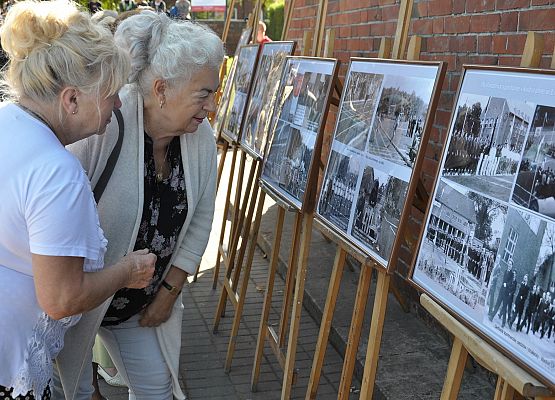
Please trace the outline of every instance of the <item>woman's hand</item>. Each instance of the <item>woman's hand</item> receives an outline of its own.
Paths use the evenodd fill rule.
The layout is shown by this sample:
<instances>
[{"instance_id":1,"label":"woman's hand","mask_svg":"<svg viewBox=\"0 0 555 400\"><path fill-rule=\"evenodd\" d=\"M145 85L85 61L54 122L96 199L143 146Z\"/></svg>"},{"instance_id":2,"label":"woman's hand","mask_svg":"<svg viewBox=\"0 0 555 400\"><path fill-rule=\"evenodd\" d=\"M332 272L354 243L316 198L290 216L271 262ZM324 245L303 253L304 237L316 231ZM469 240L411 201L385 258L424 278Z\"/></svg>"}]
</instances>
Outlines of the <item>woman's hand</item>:
<instances>
[{"instance_id":1,"label":"woman's hand","mask_svg":"<svg viewBox=\"0 0 555 400\"><path fill-rule=\"evenodd\" d=\"M156 327L169 319L171 314L174 303L181 296L174 296L169 291L164 288L160 288L156 294L154 300L141 312L141 316L139 322L140 326L145 327Z\"/></svg>"},{"instance_id":2,"label":"woman's hand","mask_svg":"<svg viewBox=\"0 0 555 400\"><path fill-rule=\"evenodd\" d=\"M157 257L147 249L141 249L128 254L122 260L129 269L127 283L125 287L130 288L141 289L148 286L153 276Z\"/></svg>"}]
</instances>

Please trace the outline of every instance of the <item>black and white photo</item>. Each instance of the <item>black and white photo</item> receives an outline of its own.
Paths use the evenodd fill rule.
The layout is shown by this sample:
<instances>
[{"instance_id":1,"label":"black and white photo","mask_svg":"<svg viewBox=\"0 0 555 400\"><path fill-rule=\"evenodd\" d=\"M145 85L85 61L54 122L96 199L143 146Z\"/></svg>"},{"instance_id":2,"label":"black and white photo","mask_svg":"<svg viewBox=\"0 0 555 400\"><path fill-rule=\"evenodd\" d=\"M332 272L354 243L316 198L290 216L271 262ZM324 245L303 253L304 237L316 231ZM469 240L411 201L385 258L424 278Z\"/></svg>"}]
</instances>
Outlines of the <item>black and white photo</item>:
<instances>
[{"instance_id":1,"label":"black and white photo","mask_svg":"<svg viewBox=\"0 0 555 400\"><path fill-rule=\"evenodd\" d=\"M555 76L535 70L520 70L498 67L469 67L465 68L447 138L448 144L442 158L439 178L433 190L432 204L426 215L424 233L418 248L411 280L446 307L460 319L472 326L547 385L555 385L555 223L549 210L553 195L551 171L555 170L553 138L555 117Z\"/></svg>"},{"instance_id":2,"label":"black and white photo","mask_svg":"<svg viewBox=\"0 0 555 400\"><path fill-rule=\"evenodd\" d=\"M266 141L270 119L274 106L278 87L281 77L286 56L291 55L294 50L294 42L269 42L262 47L256 74L253 83L252 93L250 97L245 119L245 126L240 140L242 145L255 153L258 157L262 157Z\"/></svg>"},{"instance_id":3,"label":"black and white photo","mask_svg":"<svg viewBox=\"0 0 555 400\"><path fill-rule=\"evenodd\" d=\"M414 167L433 99L437 95L436 84L441 74L441 63L411 63L366 59L352 59L347 72L329 158L325 171L317 207L317 217L382 265L387 268L401 220Z\"/></svg>"},{"instance_id":4,"label":"black and white photo","mask_svg":"<svg viewBox=\"0 0 555 400\"><path fill-rule=\"evenodd\" d=\"M326 106L328 97L331 91L336 67L336 62L332 60L301 58L287 58L276 100L275 108L270 125L268 148L264 156L263 167L261 178L264 183L269 186L297 208L302 208L307 186L315 145L321 134L322 124L325 119L324 110Z\"/></svg>"},{"instance_id":5,"label":"black and white photo","mask_svg":"<svg viewBox=\"0 0 555 400\"><path fill-rule=\"evenodd\" d=\"M259 47L258 45L249 45L241 48L238 57L236 69L231 86L229 96L229 100L222 128L222 134L232 142L236 142L239 138L242 123L247 100L256 66Z\"/></svg>"}]
</instances>

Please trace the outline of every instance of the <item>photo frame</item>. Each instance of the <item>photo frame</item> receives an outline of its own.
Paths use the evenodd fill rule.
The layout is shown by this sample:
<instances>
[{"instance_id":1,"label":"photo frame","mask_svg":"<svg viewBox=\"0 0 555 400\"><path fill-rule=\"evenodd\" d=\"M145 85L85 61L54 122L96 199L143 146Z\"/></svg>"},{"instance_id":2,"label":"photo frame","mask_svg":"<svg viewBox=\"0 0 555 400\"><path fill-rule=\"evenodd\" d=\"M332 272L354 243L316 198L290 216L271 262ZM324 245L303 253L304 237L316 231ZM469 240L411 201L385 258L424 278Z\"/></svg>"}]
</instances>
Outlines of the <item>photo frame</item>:
<instances>
[{"instance_id":1,"label":"photo frame","mask_svg":"<svg viewBox=\"0 0 555 400\"><path fill-rule=\"evenodd\" d=\"M401 245L397 236L410 208L410 200L415 189L414 175L418 178L423 155L420 149L425 147L438 100L446 66L440 62L412 62L393 60L352 58L347 71L334 132L317 202L316 218L364 255L370 256L380 265L390 271L395 265L389 261L395 259L394 251Z\"/></svg>"},{"instance_id":2,"label":"photo frame","mask_svg":"<svg viewBox=\"0 0 555 400\"><path fill-rule=\"evenodd\" d=\"M255 73L257 64L259 49L259 45L247 45L242 47L237 58L237 66L231 83L227 110L222 124L221 133L226 140L231 143L238 143L244 117L244 113L247 103L252 85L253 77Z\"/></svg>"},{"instance_id":3,"label":"photo frame","mask_svg":"<svg viewBox=\"0 0 555 400\"><path fill-rule=\"evenodd\" d=\"M293 55L296 43L292 41L275 41L266 43L262 47L256 73L254 78L252 91L245 114L245 122L243 131L240 140L241 147L247 151L254 159L262 159L265 146L273 109L284 65L287 56Z\"/></svg>"},{"instance_id":4,"label":"photo frame","mask_svg":"<svg viewBox=\"0 0 555 400\"><path fill-rule=\"evenodd\" d=\"M217 109L213 126L213 130L218 138L220 136L220 132L227 110L229 103L229 96L231 88L231 83L234 77L238 56L241 48L249 43L252 33L252 28L245 28L242 32L237 44L231 66L227 76L227 78L223 84L222 94Z\"/></svg>"},{"instance_id":5,"label":"photo frame","mask_svg":"<svg viewBox=\"0 0 555 400\"><path fill-rule=\"evenodd\" d=\"M553 390L555 386L555 214L554 158L555 151L555 71L465 65L437 177L434 185L432 203L426 213L424 231L419 241L412 265L411 280L419 289L427 293L457 318Z\"/></svg>"},{"instance_id":6,"label":"photo frame","mask_svg":"<svg viewBox=\"0 0 555 400\"><path fill-rule=\"evenodd\" d=\"M276 102L270 124L269 136L264 156L260 181L262 186L276 198L280 199L291 207L303 212L313 208L318 175L318 169L313 165L318 164L322 148L323 131L329 107L329 100L337 74L338 61L333 59L306 57L287 57L278 91ZM318 158L318 162L313 162L316 154Z\"/></svg>"}]
</instances>

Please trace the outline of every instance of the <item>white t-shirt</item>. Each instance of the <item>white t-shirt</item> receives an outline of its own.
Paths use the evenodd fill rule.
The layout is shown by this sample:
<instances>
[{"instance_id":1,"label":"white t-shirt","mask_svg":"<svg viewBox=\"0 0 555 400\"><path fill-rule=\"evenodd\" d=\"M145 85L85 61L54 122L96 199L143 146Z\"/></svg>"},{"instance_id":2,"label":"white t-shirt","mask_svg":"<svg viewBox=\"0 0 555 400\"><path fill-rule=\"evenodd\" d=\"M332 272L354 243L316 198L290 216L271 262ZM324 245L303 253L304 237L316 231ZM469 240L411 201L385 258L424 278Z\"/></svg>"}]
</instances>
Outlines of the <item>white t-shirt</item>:
<instances>
[{"instance_id":1,"label":"white t-shirt","mask_svg":"<svg viewBox=\"0 0 555 400\"><path fill-rule=\"evenodd\" d=\"M83 257L85 271L94 271L102 268L107 242L100 227L96 207L89 182L78 160L64 148L52 131L42 123L14 104L3 102L0 106L0 325L0 385L14 388L13 396L24 394L31 390L37 395L41 395L52 375L52 361L63 346L63 337L67 328L78 321L79 316L68 317L58 321L49 318L38 304L34 287L31 254Z\"/></svg>"}]
</instances>

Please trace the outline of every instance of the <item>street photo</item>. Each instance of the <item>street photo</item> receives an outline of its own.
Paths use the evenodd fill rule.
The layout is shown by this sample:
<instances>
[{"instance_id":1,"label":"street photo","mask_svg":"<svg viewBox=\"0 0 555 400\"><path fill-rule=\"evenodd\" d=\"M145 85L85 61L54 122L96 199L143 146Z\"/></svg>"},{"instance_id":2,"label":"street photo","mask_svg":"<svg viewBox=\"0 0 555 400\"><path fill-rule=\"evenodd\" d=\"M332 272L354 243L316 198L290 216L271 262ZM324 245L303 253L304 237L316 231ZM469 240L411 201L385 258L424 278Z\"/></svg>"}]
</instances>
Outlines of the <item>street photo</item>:
<instances>
[{"instance_id":1,"label":"street photo","mask_svg":"<svg viewBox=\"0 0 555 400\"><path fill-rule=\"evenodd\" d=\"M537 106L531 128L525 146L512 196L512 202L551 218L555 218L555 107Z\"/></svg>"},{"instance_id":2,"label":"street photo","mask_svg":"<svg viewBox=\"0 0 555 400\"><path fill-rule=\"evenodd\" d=\"M324 180L318 206L318 212L322 218L330 222L345 233L347 233L351 214L356 195L356 187L360 169L360 163L359 158L352 154L345 155L333 150L332 149Z\"/></svg>"},{"instance_id":3,"label":"street photo","mask_svg":"<svg viewBox=\"0 0 555 400\"><path fill-rule=\"evenodd\" d=\"M264 155L261 180L294 206L300 209L303 204L315 144L321 132L322 123L324 119L324 111L330 91L336 64L335 61L300 58L288 58L284 68L283 79L280 85L276 99L277 103L269 125L267 150Z\"/></svg>"},{"instance_id":4,"label":"street photo","mask_svg":"<svg viewBox=\"0 0 555 400\"><path fill-rule=\"evenodd\" d=\"M368 164L363 170L359 189L356 198L351 233L358 243L381 260L387 265L392 250L405 200L408 187L408 183L379 170Z\"/></svg>"},{"instance_id":5,"label":"street photo","mask_svg":"<svg viewBox=\"0 0 555 400\"><path fill-rule=\"evenodd\" d=\"M241 48L238 58L237 64L230 91L229 100L222 130L224 135L233 141L237 141L240 135L241 123L243 118L247 97L249 93L254 71L256 66L259 45L249 45Z\"/></svg>"},{"instance_id":6,"label":"street photo","mask_svg":"<svg viewBox=\"0 0 555 400\"><path fill-rule=\"evenodd\" d=\"M339 113L337 126L334 137L334 140L341 142L348 146L364 151L366 147L370 130L375 113L376 103L384 77L384 75L370 73L349 71L346 80L346 85Z\"/></svg>"},{"instance_id":7,"label":"street photo","mask_svg":"<svg viewBox=\"0 0 555 400\"><path fill-rule=\"evenodd\" d=\"M252 93L250 97L245 119L245 126L240 139L241 144L252 151L260 157L262 157L268 129L268 125L275 103L276 95L285 62L285 57L293 53L294 46L294 42L268 42L262 48L256 74L253 83Z\"/></svg>"},{"instance_id":8,"label":"street photo","mask_svg":"<svg viewBox=\"0 0 555 400\"><path fill-rule=\"evenodd\" d=\"M399 165L412 168L415 162L422 137L434 86L436 80L422 77L413 77L409 75L395 75L391 73L385 75L372 127L367 151L375 156L386 159Z\"/></svg>"},{"instance_id":9,"label":"street photo","mask_svg":"<svg viewBox=\"0 0 555 400\"><path fill-rule=\"evenodd\" d=\"M506 202L509 199L529 127L533 116L533 106L529 103L513 99L471 94L462 92L459 97L456 114L450 133L446 160L442 171L445 178L479 192Z\"/></svg>"}]
</instances>

